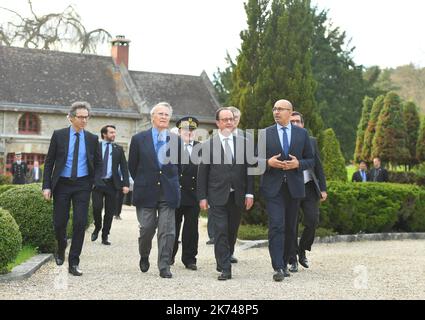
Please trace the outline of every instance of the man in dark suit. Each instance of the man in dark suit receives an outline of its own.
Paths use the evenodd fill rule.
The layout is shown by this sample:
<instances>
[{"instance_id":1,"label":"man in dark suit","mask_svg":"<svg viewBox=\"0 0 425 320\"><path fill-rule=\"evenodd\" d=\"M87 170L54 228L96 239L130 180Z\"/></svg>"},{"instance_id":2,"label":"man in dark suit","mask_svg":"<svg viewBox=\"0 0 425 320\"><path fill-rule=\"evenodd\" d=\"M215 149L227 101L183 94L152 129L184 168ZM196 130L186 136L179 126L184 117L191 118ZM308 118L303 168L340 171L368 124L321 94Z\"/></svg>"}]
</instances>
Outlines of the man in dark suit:
<instances>
[{"instance_id":1,"label":"man in dark suit","mask_svg":"<svg viewBox=\"0 0 425 320\"><path fill-rule=\"evenodd\" d=\"M42 181L42 170L39 166L39 162L38 161L34 161L33 167L30 171L29 176L31 184L32 183L37 183Z\"/></svg>"},{"instance_id":2,"label":"man in dark suit","mask_svg":"<svg viewBox=\"0 0 425 320\"><path fill-rule=\"evenodd\" d=\"M11 169L11 174L13 175L13 179L12 183L15 184L25 184L26 182L26 175L28 170L27 163L23 161L22 160L22 154L18 151L15 156L16 157L16 161L12 164Z\"/></svg>"},{"instance_id":3,"label":"man in dark suit","mask_svg":"<svg viewBox=\"0 0 425 320\"><path fill-rule=\"evenodd\" d=\"M379 157L375 157L373 160L373 164L374 166L370 171L369 173L370 181L377 182L387 182L389 181L388 174L387 170L385 168L381 167L381 161Z\"/></svg>"},{"instance_id":4,"label":"man in dark suit","mask_svg":"<svg viewBox=\"0 0 425 320\"><path fill-rule=\"evenodd\" d=\"M158 267L161 278L172 278L170 266L175 238L175 209L180 206L179 159L181 144L180 138L168 130L170 119L172 115L172 108L167 102L162 102L153 107L151 113L152 128L134 135L131 140L128 165L130 173L134 181L133 194L133 203L136 207L137 215L140 227L139 247L140 259L139 266L142 272L147 272L150 266L149 259L153 238L157 227L158 249Z\"/></svg>"},{"instance_id":5,"label":"man in dark suit","mask_svg":"<svg viewBox=\"0 0 425 320\"><path fill-rule=\"evenodd\" d=\"M226 280L232 277L230 259L234 250L242 209L248 210L253 206L254 178L248 174L248 163L245 152L245 138L232 135L234 127L234 115L228 108L219 108L216 113L216 124L218 128L218 133L204 143L202 149L202 160L198 170L198 197L201 209L208 210L208 215L212 216L214 235L214 248L217 265L217 271L221 272L217 280Z\"/></svg>"},{"instance_id":6,"label":"man in dark suit","mask_svg":"<svg viewBox=\"0 0 425 320\"><path fill-rule=\"evenodd\" d=\"M308 133L305 129L290 125L290 117L293 111L292 104L286 100L278 100L273 107L273 114L276 124L259 133L260 138L265 136L266 141L260 141L259 145L265 143L265 155L258 154L259 161L266 161L267 169L261 177L260 190L265 198L269 221L269 250L272 262L272 266L275 271L273 281L282 281L285 277L290 275L287 267L290 257L296 256L296 239L298 216L298 212L300 205L300 200L305 197L303 170L314 168L314 158Z\"/></svg>"},{"instance_id":7,"label":"man in dark suit","mask_svg":"<svg viewBox=\"0 0 425 320\"><path fill-rule=\"evenodd\" d=\"M176 126L179 130L179 134L184 144L184 149L182 153L182 158L180 180L181 200L180 207L176 209L176 233L171 265L173 264L178 250L179 240L178 242L183 217L184 219L181 242L182 246L182 261L186 268L192 270L197 270L196 260L196 256L198 252L198 242L199 238L198 225L199 214L200 210L196 192L197 188L197 177L198 165L192 162L192 154L196 152L193 148L200 143L194 140L194 130L198 129L199 121L194 117L183 117L177 121Z\"/></svg>"},{"instance_id":8,"label":"man in dark suit","mask_svg":"<svg viewBox=\"0 0 425 320\"><path fill-rule=\"evenodd\" d=\"M69 218L71 202L73 206L73 229L72 242L69 254L69 272L75 276L81 276L82 272L79 268L80 256L82 249L87 221L91 191L94 181L100 179L102 160L98 145L98 137L84 129L87 125L91 109L88 102L74 102L71 107L68 116L71 126L63 129L55 130L52 136L45 162L45 169L43 181L43 195L46 200L50 200L53 194L53 219L58 248L56 255L56 264L63 265L67 240L66 229Z\"/></svg>"},{"instance_id":9,"label":"man in dark suit","mask_svg":"<svg viewBox=\"0 0 425 320\"><path fill-rule=\"evenodd\" d=\"M102 244L107 245L111 245L108 239L112 223L113 217L117 210L117 192L121 192L125 194L129 192L129 179L127 163L124 152L122 147L114 143L116 135L116 127L112 125L106 125L101 130L101 135L103 140L99 145L99 151L103 157L102 177L102 184L96 184L92 194L94 223L95 228L91 236L91 241L96 241L98 237L98 233L102 228ZM102 227L102 212L105 201L105 213L103 221L103 230ZM120 168L124 179L121 179L121 174L119 170Z\"/></svg>"},{"instance_id":10,"label":"man in dark suit","mask_svg":"<svg viewBox=\"0 0 425 320\"><path fill-rule=\"evenodd\" d=\"M306 196L300 201L300 206L303 212L303 220L304 230L299 241L296 245L298 249L299 262L303 267L308 268L309 266L305 252L306 250L311 251L311 248L314 241L316 229L319 223L319 206L321 201L325 201L327 198L327 193L326 180L320 158L320 156L316 138L310 137L310 140L314 157L314 168L303 171ZM302 114L298 112L293 112L290 119L292 125L304 128L304 120ZM295 256L290 259L291 266L289 269L290 272L297 272L298 268L297 257Z\"/></svg>"},{"instance_id":11,"label":"man in dark suit","mask_svg":"<svg viewBox=\"0 0 425 320\"><path fill-rule=\"evenodd\" d=\"M367 171L367 166L366 162L362 160L359 164L359 170L353 173L352 180L352 182L366 182L370 181L370 176L368 172Z\"/></svg>"}]
</instances>

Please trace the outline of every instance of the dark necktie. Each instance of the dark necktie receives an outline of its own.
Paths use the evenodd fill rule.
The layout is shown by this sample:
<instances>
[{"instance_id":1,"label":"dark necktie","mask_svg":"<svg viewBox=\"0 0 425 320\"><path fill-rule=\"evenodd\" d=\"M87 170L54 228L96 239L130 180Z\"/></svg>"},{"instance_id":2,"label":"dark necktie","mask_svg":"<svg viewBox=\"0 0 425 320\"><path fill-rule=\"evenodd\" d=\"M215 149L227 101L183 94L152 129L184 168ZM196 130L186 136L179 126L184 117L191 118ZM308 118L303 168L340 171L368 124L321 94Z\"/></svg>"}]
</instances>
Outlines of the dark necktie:
<instances>
[{"instance_id":1,"label":"dark necktie","mask_svg":"<svg viewBox=\"0 0 425 320\"><path fill-rule=\"evenodd\" d=\"M289 149L288 137L286 131L289 128L285 127L282 127L283 135L283 149L285 157L286 158L288 157Z\"/></svg>"},{"instance_id":2,"label":"dark necktie","mask_svg":"<svg viewBox=\"0 0 425 320\"><path fill-rule=\"evenodd\" d=\"M110 153L109 150L110 143L106 143L106 148L104 153L103 162L103 178L106 178L108 172L107 168L108 170L109 153Z\"/></svg>"},{"instance_id":3,"label":"dark necktie","mask_svg":"<svg viewBox=\"0 0 425 320\"><path fill-rule=\"evenodd\" d=\"M225 143L225 155L227 159L225 163L228 164L233 164L233 156L229 143L230 138L226 138L224 139Z\"/></svg>"},{"instance_id":4,"label":"dark necktie","mask_svg":"<svg viewBox=\"0 0 425 320\"><path fill-rule=\"evenodd\" d=\"M77 132L76 134L75 132L76 140L74 146L73 159L72 163L71 178L69 179L73 180L76 180L77 178L78 159L79 149L80 134Z\"/></svg>"}]
</instances>

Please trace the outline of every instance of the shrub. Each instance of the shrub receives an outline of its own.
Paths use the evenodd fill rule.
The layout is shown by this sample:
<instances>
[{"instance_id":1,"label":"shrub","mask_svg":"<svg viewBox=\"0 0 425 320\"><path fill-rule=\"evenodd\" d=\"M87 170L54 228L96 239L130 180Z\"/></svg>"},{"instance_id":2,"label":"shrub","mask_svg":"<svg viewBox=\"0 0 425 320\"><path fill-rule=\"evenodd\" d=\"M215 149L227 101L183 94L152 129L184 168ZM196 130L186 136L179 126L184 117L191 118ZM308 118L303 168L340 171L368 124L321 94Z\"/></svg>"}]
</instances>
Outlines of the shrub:
<instances>
[{"instance_id":1,"label":"shrub","mask_svg":"<svg viewBox=\"0 0 425 320\"><path fill-rule=\"evenodd\" d=\"M12 188L16 187L16 185L8 184L1 185L0 183L0 194L2 194L2 193L7 191L8 190L12 189Z\"/></svg>"},{"instance_id":2,"label":"shrub","mask_svg":"<svg viewBox=\"0 0 425 320\"><path fill-rule=\"evenodd\" d=\"M328 200L322 203L320 211L321 213L320 226L325 228L334 230L340 234L355 234L361 232L370 233L395 231L416 232L425 231L425 189L417 186L388 183L345 183L332 181L328 183Z\"/></svg>"},{"instance_id":3,"label":"shrub","mask_svg":"<svg viewBox=\"0 0 425 320\"><path fill-rule=\"evenodd\" d=\"M21 249L22 243L22 236L19 230L19 228L16 222L9 212L5 210L0 208L0 274L7 272L7 267L8 263L14 261L18 254Z\"/></svg>"},{"instance_id":4,"label":"shrub","mask_svg":"<svg viewBox=\"0 0 425 320\"><path fill-rule=\"evenodd\" d=\"M52 214L52 202L45 201L42 195L40 186L37 184L30 184L26 185L16 186L0 195L0 206L10 212L15 219L20 228L22 235L24 245L31 245L38 248L41 252L53 252L55 247L55 237L53 229Z\"/></svg>"},{"instance_id":5,"label":"shrub","mask_svg":"<svg viewBox=\"0 0 425 320\"><path fill-rule=\"evenodd\" d=\"M12 179L13 179L11 175L0 175L0 185L12 184Z\"/></svg>"},{"instance_id":6,"label":"shrub","mask_svg":"<svg viewBox=\"0 0 425 320\"><path fill-rule=\"evenodd\" d=\"M264 226L260 225L240 225L238 233L238 238L242 240L253 240L268 239L268 228Z\"/></svg>"},{"instance_id":7,"label":"shrub","mask_svg":"<svg viewBox=\"0 0 425 320\"><path fill-rule=\"evenodd\" d=\"M56 247L56 240L53 225L53 202L45 201L42 195L40 184L29 184L25 185L13 185L13 188L0 195L0 206L8 210L15 219L19 226L22 233L23 241L24 245L30 245L38 248L39 252L54 252ZM70 217L67 228L67 235L69 239L72 235L72 206L71 208ZM93 221L92 206L90 202L87 229Z\"/></svg>"}]
</instances>

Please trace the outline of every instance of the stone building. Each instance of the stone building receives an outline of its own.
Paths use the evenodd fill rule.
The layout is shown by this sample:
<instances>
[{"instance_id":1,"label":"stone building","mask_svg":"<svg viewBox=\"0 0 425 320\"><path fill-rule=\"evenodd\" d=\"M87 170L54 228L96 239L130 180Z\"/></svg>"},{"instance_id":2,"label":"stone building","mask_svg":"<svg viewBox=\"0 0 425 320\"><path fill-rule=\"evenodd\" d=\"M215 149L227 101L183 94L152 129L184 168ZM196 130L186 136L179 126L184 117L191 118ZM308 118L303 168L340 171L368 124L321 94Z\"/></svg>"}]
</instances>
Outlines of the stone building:
<instances>
[{"instance_id":1,"label":"stone building","mask_svg":"<svg viewBox=\"0 0 425 320\"><path fill-rule=\"evenodd\" d=\"M87 129L100 135L100 128L107 124L116 125L118 134L116 141L127 150L132 135L150 126L150 110L157 102L168 101L173 107L172 126L178 118L188 115L196 116L200 121L200 127L209 130L215 127L215 112L219 107L219 103L215 95L214 88L206 73L196 76L134 71L128 70L129 52L130 41L119 35L112 43L111 57L105 56L0 46L0 162L0 171L9 170L16 151L21 151L24 159L31 166L35 159L43 164L53 130L69 125L66 115L71 104L76 101L88 101L94 110Z\"/></svg>"}]
</instances>

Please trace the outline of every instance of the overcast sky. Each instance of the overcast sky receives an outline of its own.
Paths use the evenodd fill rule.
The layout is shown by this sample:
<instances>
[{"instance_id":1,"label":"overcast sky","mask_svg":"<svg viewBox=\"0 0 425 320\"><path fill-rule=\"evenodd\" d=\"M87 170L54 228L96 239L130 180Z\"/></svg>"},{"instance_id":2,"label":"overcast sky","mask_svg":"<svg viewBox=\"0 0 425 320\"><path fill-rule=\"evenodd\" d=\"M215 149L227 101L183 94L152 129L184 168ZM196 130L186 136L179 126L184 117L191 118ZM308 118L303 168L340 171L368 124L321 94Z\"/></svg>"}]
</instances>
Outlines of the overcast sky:
<instances>
[{"instance_id":1,"label":"overcast sky","mask_svg":"<svg viewBox=\"0 0 425 320\"><path fill-rule=\"evenodd\" d=\"M227 50L234 58L240 45L239 32L246 27L246 19L243 6L244 0L121 0L117 1L85 0L32 0L36 13L48 13L62 11L68 4L73 4L82 18L83 23L89 30L101 27L115 35L122 34L131 40L129 65L132 70L199 75L204 69L211 76L218 66L225 66L224 58ZM425 0L312 0L321 8L327 8L334 25L340 26L352 40L351 44L356 47L354 55L356 63L368 66L394 67L412 62L417 65L425 66L425 20L423 16L425 9ZM28 12L27 0L0 0L0 5L17 11L24 14ZM9 16L0 10L0 21L4 22ZM109 49L99 53L103 55L110 55Z\"/></svg>"}]
</instances>

